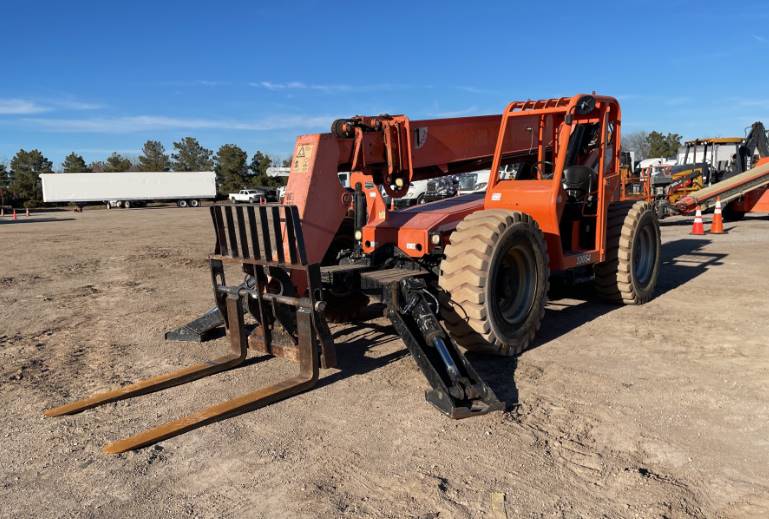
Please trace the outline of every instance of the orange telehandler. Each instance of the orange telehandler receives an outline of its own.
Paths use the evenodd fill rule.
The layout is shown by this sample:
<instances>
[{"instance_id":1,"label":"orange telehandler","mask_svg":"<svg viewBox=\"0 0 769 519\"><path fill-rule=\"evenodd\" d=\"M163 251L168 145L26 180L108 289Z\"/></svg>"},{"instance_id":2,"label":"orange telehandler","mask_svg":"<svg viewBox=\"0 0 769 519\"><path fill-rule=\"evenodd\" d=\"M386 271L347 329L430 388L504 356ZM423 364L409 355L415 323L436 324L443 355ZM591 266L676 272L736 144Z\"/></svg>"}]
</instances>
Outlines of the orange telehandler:
<instances>
[{"instance_id":1,"label":"orange telehandler","mask_svg":"<svg viewBox=\"0 0 769 519\"><path fill-rule=\"evenodd\" d=\"M200 318L166 335L168 339L199 340L216 326L226 326L231 352L220 358L47 411L48 416L74 413L97 405L183 383L241 364L249 349L298 361L300 373L294 377L106 446L111 453L142 447L210 422L260 407L313 387L322 367L335 367L336 353L326 320L352 319L374 294L386 304L386 314L429 382L426 399L454 419L501 409L503 405L470 365L462 350L516 356L529 347L542 322L551 274L593 278L598 293L616 303L639 304L652 298L660 266L660 227L650 202L624 198L619 173L621 112L616 99L595 95L577 95L572 97L510 103L501 115L414 121L402 115L361 116L334 121L330 133L300 136L296 142L284 204L218 205L210 207L216 241L209 259L216 307ZM390 212L382 194L400 198L414 181L487 168L492 169L486 193L476 193ZM352 191L340 187L337 172L350 170ZM227 283L228 269L246 277L242 283Z\"/></svg>"}]
</instances>

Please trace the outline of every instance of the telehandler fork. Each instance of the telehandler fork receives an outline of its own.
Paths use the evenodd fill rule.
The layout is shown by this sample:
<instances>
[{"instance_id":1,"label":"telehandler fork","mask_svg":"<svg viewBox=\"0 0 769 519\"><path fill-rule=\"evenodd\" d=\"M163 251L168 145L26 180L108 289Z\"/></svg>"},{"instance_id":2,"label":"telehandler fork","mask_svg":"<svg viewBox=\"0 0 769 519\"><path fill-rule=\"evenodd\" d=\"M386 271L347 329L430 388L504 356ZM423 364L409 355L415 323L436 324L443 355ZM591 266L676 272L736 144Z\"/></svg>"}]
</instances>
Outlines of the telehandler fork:
<instances>
[{"instance_id":1,"label":"telehandler fork","mask_svg":"<svg viewBox=\"0 0 769 519\"><path fill-rule=\"evenodd\" d=\"M212 206L210 210L216 236L215 251L208 257L217 311L223 318L229 337L230 353L210 361L147 379L116 390L98 393L88 398L46 411L45 416L56 416L76 413L102 404L148 393L192 381L242 364L246 358L248 345L267 353L275 353L271 334L276 309L295 314L296 345L279 347L281 354L299 361L299 375L207 408L193 414L106 446L105 452L118 453L144 446L212 422L269 404L308 389L316 383L320 358L325 368L335 365L334 345L323 315L324 304L320 297L320 277L318 265L307 263L302 231L296 207L272 205ZM301 297L282 293L287 284L268 287L268 278L287 280L291 274L300 274L309 290ZM225 277L225 264L235 264L242 267L248 278L245 284L227 285ZM245 308L250 309L258 324L249 336L244 321Z\"/></svg>"}]
</instances>

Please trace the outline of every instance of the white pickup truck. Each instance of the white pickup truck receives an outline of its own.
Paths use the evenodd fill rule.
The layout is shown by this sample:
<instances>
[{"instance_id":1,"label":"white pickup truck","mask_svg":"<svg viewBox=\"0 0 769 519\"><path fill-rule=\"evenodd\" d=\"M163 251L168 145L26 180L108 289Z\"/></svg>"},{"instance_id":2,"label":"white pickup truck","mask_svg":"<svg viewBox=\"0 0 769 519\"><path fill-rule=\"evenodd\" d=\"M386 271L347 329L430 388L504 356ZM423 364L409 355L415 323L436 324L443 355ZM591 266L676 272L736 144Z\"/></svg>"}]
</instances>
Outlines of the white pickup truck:
<instances>
[{"instance_id":1,"label":"white pickup truck","mask_svg":"<svg viewBox=\"0 0 769 519\"><path fill-rule=\"evenodd\" d=\"M239 202L246 203L257 203L261 199L266 197L265 191L257 189L244 189L236 193L231 193L228 195L231 202L235 203Z\"/></svg>"}]
</instances>

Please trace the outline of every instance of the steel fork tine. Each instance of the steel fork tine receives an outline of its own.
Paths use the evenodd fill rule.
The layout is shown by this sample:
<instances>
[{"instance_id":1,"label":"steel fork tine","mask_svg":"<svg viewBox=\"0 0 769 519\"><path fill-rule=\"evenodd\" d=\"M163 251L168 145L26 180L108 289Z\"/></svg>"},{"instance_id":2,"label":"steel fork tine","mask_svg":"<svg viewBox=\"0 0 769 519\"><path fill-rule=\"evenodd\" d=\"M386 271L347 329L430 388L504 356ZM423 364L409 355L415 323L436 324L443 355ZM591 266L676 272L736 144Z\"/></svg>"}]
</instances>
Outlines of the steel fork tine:
<instances>
[{"instance_id":1,"label":"steel fork tine","mask_svg":"<svg viewBox=\"0 0 769 519\"><path fill-rule=\"evenodd\" d=\"M104 447L104 453L116 454L143 447L178 435L196 428L253 410L257 409L310 389L316 384L319 372L319 362L311 311L305 308L299 308L297 312L297 323L300 340L299 349L300 374L296 376L206 408L187 416L167 423L124 439L113 442Z\"/></svg>"},{"instance_id":2,"label":"steel fork tine","mask_svg":"<svg viewBox=\"0 0 769 519\"><path fill-rule=\"evenodd\" d=\"M215 359L210 362L196 364L192 366L146 379L119 389L94 394L90 397L48 410L44 412L45 416L57 416L69 414L75 414L103 404L149 393L195 380L211 374L226 370L241 364L246 359L247 347L246 337L242 335L243 318L238 299L228 298L227 303L227 313L232 327L232 318L237 319L238 327L230 329L230 342L232 353Z\"/></svg>"}]
</instances>

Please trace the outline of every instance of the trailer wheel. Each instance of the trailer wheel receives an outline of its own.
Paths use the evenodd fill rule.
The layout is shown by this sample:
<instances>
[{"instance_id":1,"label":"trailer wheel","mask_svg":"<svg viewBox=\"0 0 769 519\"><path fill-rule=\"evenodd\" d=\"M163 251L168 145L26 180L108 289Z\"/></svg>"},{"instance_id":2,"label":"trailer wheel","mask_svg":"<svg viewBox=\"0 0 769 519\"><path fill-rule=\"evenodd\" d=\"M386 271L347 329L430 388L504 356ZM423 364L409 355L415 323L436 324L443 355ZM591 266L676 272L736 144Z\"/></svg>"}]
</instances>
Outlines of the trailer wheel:
<instances>
[{"instance_id":1,"label":"trailer wheel","mask_svg":"<svg viewBox=\"0 0 769 519\"><path fill-rule=\"evenodd\" d=\"M185 208L189 205L188 204L187 200L178 200L177 203L178 207Z\"/></svg>"},{"instance_id":2,"label":"trailer wheel","mask_svg":"<svg viewBox=\"0 0 769 519\"><path fill-rule=\"evenodd\" d=\"M130 209L131 207L131 202L127 200L123 202L123 207L126 209Z\"/></svg>"},{"instance_id":3,"label":"trailer wheel","mask_svg":"<svg viewBox=\"0 0 769 519\"><path fill-rule=\"evenodd\" d=\"M194 199L189 201L189 205L194 208L199 207L200 203L197 199Z\"/></svg>"},{"instance_id":4,"label":"trailer wheel","mask_svg":"<svg viewBox=\"0 0 769 519\"><path fill-rule=\"evenodd\" d=\"M445 292L441 313L447 329L455 342L467 350L502 355L517 355L529 347L541 324L544 314L549 281L549 260L543 234L532 217L524 213L502 210L486 210L471 214L458 225L445 252L446 258L441 265L440 286Z\"/></svg>"},{"instance_id":5,"label":"trailer wheel","mask_svg":"<svg viewBox=\"0 0 769 519\"><path fill-rule=\"evenodd\" d=\"M594 267L596 290L603 298L611 302L621 304L643 304L651 299L655 290L660 268L660 254L661 244L659 223L652 205L646 202L622 203L611 205L608 211L606 237L606 260Z\"/></svg>"}]
</instances>

